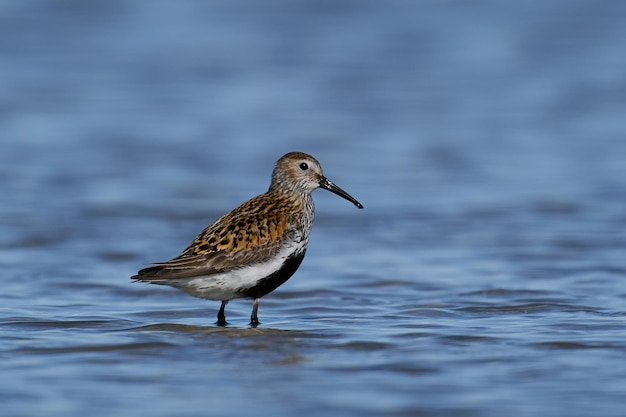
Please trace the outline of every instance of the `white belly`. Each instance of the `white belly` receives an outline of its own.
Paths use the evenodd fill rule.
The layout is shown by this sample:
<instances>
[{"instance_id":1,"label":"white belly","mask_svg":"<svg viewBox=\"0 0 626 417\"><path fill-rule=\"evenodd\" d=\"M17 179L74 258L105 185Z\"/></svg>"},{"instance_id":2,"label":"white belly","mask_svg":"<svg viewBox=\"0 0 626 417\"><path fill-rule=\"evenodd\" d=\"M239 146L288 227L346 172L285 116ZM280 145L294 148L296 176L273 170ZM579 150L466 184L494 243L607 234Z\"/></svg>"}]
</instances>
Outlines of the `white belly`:
<instances>
[{"instance_id":1,"label":"white belly","mask_svg":"<svg viewBox=\"0 0 626 417\"><path fill-rule=\"evenodd\" d=\"M277 255L265 262L239 268L223 273L187 278L167 280L159 283L172 286L185 292L195 297L212 300L228 300L247 296L241 292L243 289L255 287L260 280L267 277L280 269L288 257L295 252L299 252L304 245L300 242L289 245L285 245Z\"/></svg>"}]
</instances>

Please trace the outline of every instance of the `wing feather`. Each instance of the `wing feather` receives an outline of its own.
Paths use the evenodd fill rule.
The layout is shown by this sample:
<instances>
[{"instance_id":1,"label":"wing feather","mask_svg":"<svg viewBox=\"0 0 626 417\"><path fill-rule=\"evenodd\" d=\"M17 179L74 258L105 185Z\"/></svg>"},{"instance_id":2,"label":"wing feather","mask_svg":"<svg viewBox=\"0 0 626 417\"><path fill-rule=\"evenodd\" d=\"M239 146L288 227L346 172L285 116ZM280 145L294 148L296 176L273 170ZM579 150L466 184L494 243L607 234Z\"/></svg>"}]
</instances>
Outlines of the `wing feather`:
<instances>
[{"instance_id":1,"label":"wing feather","mask_svg":"<svg viewBox=\"0 0 626 417\"><path fill-rule=\"evenodd\" d=\"M285 207L278 206L276 200L272 199L269 194L263 194L248 201L219 219L202 231L180 255L168 261L154 264L140 271L130 279L141 281L157 283L173 279L188 278L226 272L238 268L263 262L277 254L282 246L289 240L298 240L299 236L294 227L290 226L287 216L280 215Z\"/></svg>"}]
</instances>

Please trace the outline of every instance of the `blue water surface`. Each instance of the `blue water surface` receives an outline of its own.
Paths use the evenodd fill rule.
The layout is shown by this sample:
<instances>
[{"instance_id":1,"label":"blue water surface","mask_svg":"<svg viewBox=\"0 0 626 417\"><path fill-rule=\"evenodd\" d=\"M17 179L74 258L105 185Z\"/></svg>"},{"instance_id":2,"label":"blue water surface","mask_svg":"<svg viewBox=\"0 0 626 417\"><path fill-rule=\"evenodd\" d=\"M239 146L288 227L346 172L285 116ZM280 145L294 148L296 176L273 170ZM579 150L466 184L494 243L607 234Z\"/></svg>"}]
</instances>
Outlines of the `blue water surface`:
<instances>
[{"instance_id":1,"label":"blue water surface","mask_svg":"<svg viewBox=\"0 0 626 417\"><path fill-rule=\"evenodd\" d=\"M0 414L10 416L152 415L157 416L381 416L623 416L626 405L626 83L626 3L619 1L386 1L146 2L57 0L46 2L2 2L0 15ZM210 222L267 187L274 162L288 151L308 151L320 161L328 177L365 204L364 211L321 189L313 194L318 208L307 256L294 278L261 301L259 328L249 328L250 300L229 303L229 327L214 326L219 303L192 298L174 289L129 282L129 277L145 265L174 257Z\"/></svg>"}]
</instances>

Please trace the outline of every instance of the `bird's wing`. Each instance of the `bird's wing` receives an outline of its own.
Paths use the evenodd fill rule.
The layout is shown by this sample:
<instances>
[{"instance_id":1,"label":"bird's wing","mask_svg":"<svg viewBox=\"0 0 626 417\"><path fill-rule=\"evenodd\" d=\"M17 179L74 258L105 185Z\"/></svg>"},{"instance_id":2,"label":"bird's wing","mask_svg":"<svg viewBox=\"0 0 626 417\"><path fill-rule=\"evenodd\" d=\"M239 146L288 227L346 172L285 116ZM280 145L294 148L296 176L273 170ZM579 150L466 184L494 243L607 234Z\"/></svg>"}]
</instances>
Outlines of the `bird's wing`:
<instances>
[{"instance_id":1,"label":"bird's wing","mask_svg":"<svg viewBox=\"0 0 626 417\"><path fill-rule=\"evenodd\" d=\"M299 239L298 233L292 228L285 216L267 216L268 205L273 202L265 202L263 210L254 211L253 208L260 203L256 199L252 199L216 221L197 236L195 240L177 257L169 261L155 264L138 272L130 279L149 282L155 282L227 272L234 269L263 262L277 254L286 241Z\"/></svg>"}]
</instances>

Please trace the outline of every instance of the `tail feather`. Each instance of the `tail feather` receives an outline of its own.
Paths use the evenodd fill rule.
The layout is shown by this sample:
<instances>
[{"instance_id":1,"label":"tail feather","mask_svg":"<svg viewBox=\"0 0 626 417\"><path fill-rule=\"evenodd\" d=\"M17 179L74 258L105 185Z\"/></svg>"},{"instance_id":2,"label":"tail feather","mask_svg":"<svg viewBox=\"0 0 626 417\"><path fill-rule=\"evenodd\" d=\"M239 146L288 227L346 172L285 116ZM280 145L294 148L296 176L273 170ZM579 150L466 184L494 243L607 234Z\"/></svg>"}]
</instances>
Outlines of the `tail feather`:
<instances>
[{"instance_id":1,"label":"tail feather","mask_svg":"<svg viewBox=\"0 0 626 417\"><path fill-rule=\"evenodd\" d=\"M139 270L136 275L131 276L131 280L136 281L140 281L149 282L156 278L158 278L159 272L163 270L163 267L158 265L149 267Z\"/></svg>"}]
</instances>

